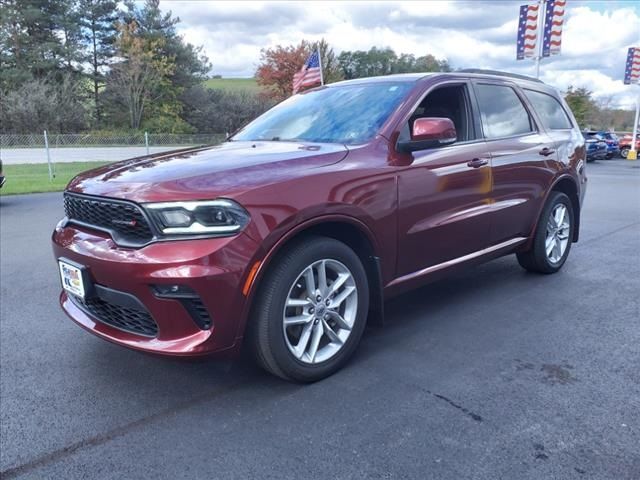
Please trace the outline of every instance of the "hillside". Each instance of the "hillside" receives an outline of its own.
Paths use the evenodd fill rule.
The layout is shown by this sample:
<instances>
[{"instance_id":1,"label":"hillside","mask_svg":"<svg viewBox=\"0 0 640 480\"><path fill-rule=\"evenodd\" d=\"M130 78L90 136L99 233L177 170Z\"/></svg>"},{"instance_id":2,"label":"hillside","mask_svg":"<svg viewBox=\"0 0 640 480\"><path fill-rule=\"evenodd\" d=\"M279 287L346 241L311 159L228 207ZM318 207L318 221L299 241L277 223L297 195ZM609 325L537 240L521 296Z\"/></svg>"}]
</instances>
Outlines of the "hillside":
<instances>
[{"instance_id":1,"label":"hillside","mask_svg":"<svg viewBox=\"0 0 640 480\"><path fill-rule=\"evenodd\" d=\"M253 92L258 92L260 88L254 78L213 78L205 81L206 86L213 89L222 89L232 91L241 91L243 90Z\"/></svg>"}]
</instances>

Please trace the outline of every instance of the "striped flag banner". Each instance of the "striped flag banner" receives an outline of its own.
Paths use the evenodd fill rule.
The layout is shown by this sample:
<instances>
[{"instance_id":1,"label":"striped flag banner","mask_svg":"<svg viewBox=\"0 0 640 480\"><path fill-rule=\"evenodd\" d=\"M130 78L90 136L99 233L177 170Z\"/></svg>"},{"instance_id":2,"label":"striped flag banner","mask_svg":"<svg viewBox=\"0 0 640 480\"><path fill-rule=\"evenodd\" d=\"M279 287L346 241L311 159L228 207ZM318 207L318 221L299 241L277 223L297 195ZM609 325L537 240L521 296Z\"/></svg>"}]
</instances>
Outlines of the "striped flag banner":
<instances>
[{"instance_id":1,"label":"striped flag banner","mask_svg":"<svg viewBox=\"0 0 640 480\"><path fill-rule=\"evenodd\" d=\"M632 47L628 49L627 61L625 69L624 84L636 84L640 83L640 47Z\"/></svg>"},{"instance_id":2,"label":"striped flag banner","mask_svg":"<svg viewBox=\"0 0 640 480\"><path fill-rule=\"evenodd\" d=\"M536 55L539 4L529 4L520 6L520 11L517 41L517 60L535 57Z\"/></svg>"},{"instance_id":3,"label":"striped flag banner","mask_svg":"<svg viewBox=\"0 0 640 480\"><path fill-rule=\"evenodd\" d=\"M566 4L566 0L546 0L546 12L543 33L543 49L542 56L547 57L559 54L561 49L561 44L564 16Z\"/></svg>"}]
</instances>

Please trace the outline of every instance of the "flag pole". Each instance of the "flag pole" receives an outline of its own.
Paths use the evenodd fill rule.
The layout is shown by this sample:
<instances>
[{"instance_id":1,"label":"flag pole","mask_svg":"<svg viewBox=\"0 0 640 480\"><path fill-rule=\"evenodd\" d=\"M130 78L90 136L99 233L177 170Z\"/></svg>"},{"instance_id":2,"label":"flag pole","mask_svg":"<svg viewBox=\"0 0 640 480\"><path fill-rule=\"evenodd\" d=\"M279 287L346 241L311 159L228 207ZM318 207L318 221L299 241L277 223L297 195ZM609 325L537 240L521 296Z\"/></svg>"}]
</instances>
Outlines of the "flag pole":
<instances>
[{"instance_id":1,"label":"flag pole","mask_svg":"<svg viewBox=\"0 0 640 480\"><path fill-rule=\"evenodd\" d=\"M540 65L542 57L544 38L544 27L546 4L545 0L538 0L539 9L538 12L537 37L537 48L536 63L536 79L539 79L540 71Z\"/></svg>"},{"instance_id":2,"label":"flag pole","mask_svg":"<svg viewBox=\"0 0 640 480\"><path fill-rule=\"evenodd\" d=\"M627 160L637 160L636 141L638 130L638 126L640 119L640 91L636 96L636 106L635 117L631 142L631 148L627 156Z\"/></svg>"},{"instance_id":3,"label":"flag pole","mask_svg":"<svg viewBox=\"0 0 640 480\"><path fill-rule=\"evenodd\" d=\"M321 85L324 85L323 74L323 68L322 61L320 53L320 48L318 43L316 48L318 56L318 62L320 70L320 75Z\"/></svg>"}]
</instances>

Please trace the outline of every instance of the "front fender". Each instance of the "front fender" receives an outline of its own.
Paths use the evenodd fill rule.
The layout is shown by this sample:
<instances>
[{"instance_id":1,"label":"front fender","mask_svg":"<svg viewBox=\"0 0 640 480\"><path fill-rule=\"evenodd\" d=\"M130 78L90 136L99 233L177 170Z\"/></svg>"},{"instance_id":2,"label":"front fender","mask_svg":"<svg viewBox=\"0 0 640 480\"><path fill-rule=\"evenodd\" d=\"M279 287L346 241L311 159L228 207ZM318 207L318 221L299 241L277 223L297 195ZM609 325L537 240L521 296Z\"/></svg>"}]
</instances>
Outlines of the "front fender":
<instances>
[{"instance_id":1,"label":"front fender","mask_svg":"<svg viewBox=\"0 0 640 480\"><path fill-rule=\"evenodd\" d=\"M348 208L335 206L335 212L316 215L311 212L305 212L309 217L301 222L295 223L291 220L286 222L263 242L263 246L254 259L245 275L242 283L243 293L246 297L237 332L237 339L243 336L259 286L274 259L290 241L307 231L322 224L333 223L340 223L355 227L366 237L376 254L384 248L380 244L379 240L374 234L369 225L354 216L344 213Z\"/></svg>"}]
</instances>

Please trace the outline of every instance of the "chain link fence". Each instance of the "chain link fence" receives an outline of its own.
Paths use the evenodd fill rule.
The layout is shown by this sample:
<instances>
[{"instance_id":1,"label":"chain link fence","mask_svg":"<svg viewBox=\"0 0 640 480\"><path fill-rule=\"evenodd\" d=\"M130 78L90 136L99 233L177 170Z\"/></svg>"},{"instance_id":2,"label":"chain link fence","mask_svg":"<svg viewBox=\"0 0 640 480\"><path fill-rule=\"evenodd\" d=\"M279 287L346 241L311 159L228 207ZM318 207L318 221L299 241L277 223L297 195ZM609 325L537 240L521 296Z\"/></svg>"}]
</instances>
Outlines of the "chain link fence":
<instances>
[{"instance_id":1,"label":"chain link fence","mask_svg":"<svg viewBox=\"0 0 640 480\"><path fill-rule=\"evenodd\" d=\"M192 135L174 134L154 134L140 133L124 135L80 134L44 134L0 134L0 158L5 165L48 163L52 164L72 162L95 162L115 161L193 146L212 145L222 142L225 138L225 134L196 134Z\"/></svg>"}]
</instances>

